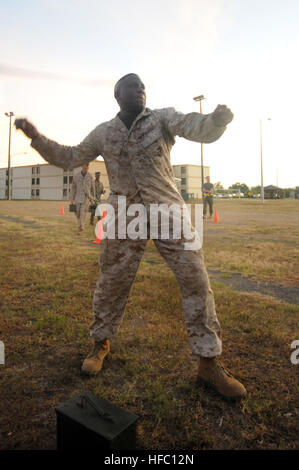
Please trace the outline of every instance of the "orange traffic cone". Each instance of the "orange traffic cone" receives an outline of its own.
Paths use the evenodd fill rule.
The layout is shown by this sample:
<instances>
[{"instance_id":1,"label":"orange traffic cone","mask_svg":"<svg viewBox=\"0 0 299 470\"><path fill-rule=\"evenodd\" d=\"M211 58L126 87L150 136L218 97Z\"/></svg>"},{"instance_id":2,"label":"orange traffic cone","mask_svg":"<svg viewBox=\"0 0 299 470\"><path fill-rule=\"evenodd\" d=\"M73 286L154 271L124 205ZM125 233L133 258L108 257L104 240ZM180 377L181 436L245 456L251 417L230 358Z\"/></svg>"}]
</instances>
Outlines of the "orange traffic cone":
<instances>
[{"instance_id":1,"label":"orange traffic cone","mask_svg":"<svg viewBox=\"0 0 299 470\"><path fill-rule=\"evenodd\" d=\"M101 220L98 221L98 226L96 240L94 241L91 242L95 244L100 244L103 237L103 228ZM104 219L106 216L106 211L104 211L103 214L102 218Z\"/></svg>"},{"instance_id":2,"label":"orange traffic cone","mask_svg":"<svg viewBox=\"0 0 299 470\"><path fill-rule=\"evenodd\" d=\"M213 218L214 222L218 222L219 220L217 211L215 209L214 214L214 220Z\"/></svg>"},{"instance_id":3,"label":"orange traffic cone","mask_svg":"<svg viewBox=\"0 0 299 470\"><path fill-rule=\"evenodd\" d=\"M60 211L61 216L62 215L66 214L64 212L64 207L62 203Z\"/></svg>"},{"instance_id":4,"label":"orange traffic cone","mask_svg":"<svg viewBox=\"0 0 299 470\"><path fill-rule=\"evenodd\" d=\"M103 237L103 229L101 221L102 220L98 221L98 225L97 236L95 241L92 241L92 243L96 244L100 244Z\"/></svg>"}]
</instances>

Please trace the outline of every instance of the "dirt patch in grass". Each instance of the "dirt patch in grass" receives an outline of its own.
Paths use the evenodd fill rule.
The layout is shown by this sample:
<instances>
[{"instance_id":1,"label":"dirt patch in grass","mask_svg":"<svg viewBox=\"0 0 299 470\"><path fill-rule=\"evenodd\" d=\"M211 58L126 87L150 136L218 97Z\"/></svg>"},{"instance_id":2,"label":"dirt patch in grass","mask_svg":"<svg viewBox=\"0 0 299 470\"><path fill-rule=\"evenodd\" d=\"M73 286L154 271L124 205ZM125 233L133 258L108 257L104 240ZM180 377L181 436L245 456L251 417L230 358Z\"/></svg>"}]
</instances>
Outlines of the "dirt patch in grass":
<instances>
[{"instance_id":1,"label":"dirt patch in grass","mask_svg":"<svg viewBox=\"0 0 299 470\"><path fill-rule=\"evenodd\" d=\"M247 278L243 277L238 273L227 273L211 269L207 269L212 281L217 281L229 286L233 289L243 292L254 292L273 297L281 301L291 303L295 305L299 305L299 287L295 286L283 286L269 282L260 282ZM153 265L163 265L163 260L156 259L152 259L152 257L145 254L143 262Z\"/></svg>"},{"instance_id":2,"label":"dirt patch in grass","mask_svg":"<svg viewBox=\"0 0 299 470\"><path fill-rule=\"evenodd\" d=\"M211 279L218 281L233 288L235 290L247 292L256 292L273 297L279 300L297 305L299 305L299 287L293 286L282 286L269 282L259 282L243 277L237 273L228 274L219 272L219 271L209 269L209 274L211 275Z\"/></svg>"},{"instance_id":3,"label":"dirt patch in grass","mask_svg":"<svg viewBox=\"0 0 299 470\"><path fill-rule=\"evenodd\" d=\"M9 221L14 222L18 224L21 224L26 227L33 227L37 228L37 226L36 222L32 221L25 220L24 218L18 217L6 216L2 215L1 214L0 219Z\"/></svg>"},{"instance_id":4,"label":"dirt patch in grass","mask_svg":"<svg viewBox=\"0 0 299 470\"><path fill-rule=\"evenodd\" d=\"M210 220L204 222L204 248L206 262L209 268L219 271L239 274L243 277L265 283L269 282L283 286L295 287L299 285L299 234L298 223L299 201L294 200L266 201L264 205L255 201L216 201L220 222L216 223Z\"/></svg>"}]
</instances>

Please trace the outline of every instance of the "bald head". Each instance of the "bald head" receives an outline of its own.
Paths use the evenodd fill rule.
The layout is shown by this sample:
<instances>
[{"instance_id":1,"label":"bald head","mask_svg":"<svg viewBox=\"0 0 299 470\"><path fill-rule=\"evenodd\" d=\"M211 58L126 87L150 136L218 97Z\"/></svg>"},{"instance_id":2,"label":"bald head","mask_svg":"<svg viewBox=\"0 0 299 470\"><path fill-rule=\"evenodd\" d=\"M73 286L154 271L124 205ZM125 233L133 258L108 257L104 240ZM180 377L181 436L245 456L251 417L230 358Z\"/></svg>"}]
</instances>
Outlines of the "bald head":
<instances>
[{"instance_id":1,"label":"bald head","mask_svg":"<svg viewBox=\"0 0 299 470\"><path fill-rule=\"evenodd\" d=\"M129 73L119 79L116 83L114 89L114 95L117 100L117 98L118 96L121 88L128 78L134 78L140 81L141 81L140 77L137 74L133 73Z\"/></svg>"},{"instance_id":2,"label":"bald head","mask_svg":"<svg viewBox=\"0 0 299 470\"><path fill-rule=\"evenodd\" d=\"M119 79L115 85L114 90L114 95L122 111L129 112L133 112L139 113L145 108L146 102L145 86L138 75L134 73L129 73Z\"/></svg>"}]
</instances>

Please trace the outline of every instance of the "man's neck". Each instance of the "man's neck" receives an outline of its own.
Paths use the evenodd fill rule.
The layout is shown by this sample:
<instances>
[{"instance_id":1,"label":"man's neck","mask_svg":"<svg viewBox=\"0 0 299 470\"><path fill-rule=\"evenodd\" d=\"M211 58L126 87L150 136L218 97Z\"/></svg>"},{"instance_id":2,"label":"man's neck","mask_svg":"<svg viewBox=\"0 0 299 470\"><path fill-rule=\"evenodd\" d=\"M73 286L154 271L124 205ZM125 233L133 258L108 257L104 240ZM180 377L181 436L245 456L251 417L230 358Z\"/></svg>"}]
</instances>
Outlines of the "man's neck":
<instances>
[{"instance_id":1,"label":"man's neck","mask_svg":"<svg viewBox=\"0 0 299 470\"><path fill-rule=\"evenodd\" d=\"M142 108L141 110L137 110L131 111L121 109L119 113L118 114L119 117L128 129L130 129L133 123L136 118L142 111Z\"/></svg>"}]
</instances>

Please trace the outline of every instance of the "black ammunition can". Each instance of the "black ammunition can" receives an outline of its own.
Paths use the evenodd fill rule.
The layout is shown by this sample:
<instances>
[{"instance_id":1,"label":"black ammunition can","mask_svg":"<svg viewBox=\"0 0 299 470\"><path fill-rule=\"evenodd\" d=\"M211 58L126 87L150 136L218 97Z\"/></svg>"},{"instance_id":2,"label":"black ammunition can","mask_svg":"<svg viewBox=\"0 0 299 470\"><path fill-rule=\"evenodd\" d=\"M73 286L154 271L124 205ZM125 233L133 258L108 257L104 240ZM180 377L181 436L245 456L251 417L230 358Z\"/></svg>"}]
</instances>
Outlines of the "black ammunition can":
<instances>
[{"instance_id":1,"label":"black ammunition can","mask_svg":"<svg viewBox=\"0 0 299 470\"><path fill-rule=\"evenodd\" d=\"M77 395L55 408L57 420L57 450L67 450L88 449L90 450L101 449L128 450L136 448L136 430L137 416L114 405L108 401L94 395L86 391Z\"/></svg>"}]
</instances>

